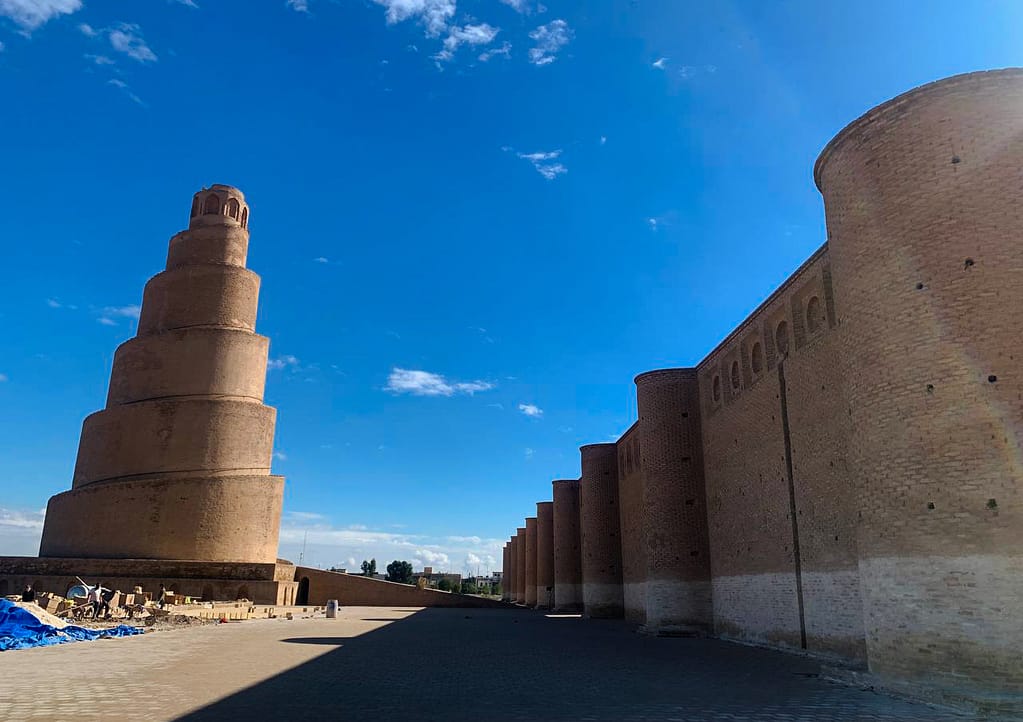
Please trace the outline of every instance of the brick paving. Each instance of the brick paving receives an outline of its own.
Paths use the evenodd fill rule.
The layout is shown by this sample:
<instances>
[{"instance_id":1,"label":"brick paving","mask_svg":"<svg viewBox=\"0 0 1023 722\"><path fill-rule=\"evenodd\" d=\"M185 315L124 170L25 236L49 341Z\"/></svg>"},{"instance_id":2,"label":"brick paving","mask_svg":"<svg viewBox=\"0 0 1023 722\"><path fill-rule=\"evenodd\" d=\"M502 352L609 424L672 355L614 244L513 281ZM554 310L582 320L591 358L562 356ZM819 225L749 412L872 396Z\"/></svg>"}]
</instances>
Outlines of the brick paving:
<instances>
[{"instance_id":1,"label":"brick paving","mask_svg":"<svg viewBox=\"0 0 1023 722\"><path fill-rule=\"evenodd\" d=\"M710 640L649 638L638 635L625 622L554 618L530 611L431 609L421 611L363 607L343 609L340 619L267 620L181 629L127 638L0 654L0 719L302 720L676 720L688 722L951 721L970 719L952 712L829 683L816 677L820 663L793 655Z\"/></svg>"}]
</instances>

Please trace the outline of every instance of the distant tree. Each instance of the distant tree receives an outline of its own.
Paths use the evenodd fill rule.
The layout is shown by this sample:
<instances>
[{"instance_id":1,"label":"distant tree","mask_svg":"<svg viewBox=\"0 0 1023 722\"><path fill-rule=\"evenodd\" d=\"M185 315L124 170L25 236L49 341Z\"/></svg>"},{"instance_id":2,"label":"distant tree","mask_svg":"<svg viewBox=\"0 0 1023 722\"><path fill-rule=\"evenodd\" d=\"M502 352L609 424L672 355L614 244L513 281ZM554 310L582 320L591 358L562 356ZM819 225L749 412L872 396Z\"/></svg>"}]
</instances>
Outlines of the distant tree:
<instances>
[{"instance_id":1,"label":"distant tree","mask_svg":"<svg viewBox=\"0 0 1023 722\"><path fill-rule=\"evenodd\" d=\"M475 582L471 580L463 580L461 584L461 594L479 594L480 590L477 586Z\"/></svg>"},{"instance_id":2,"label":"distant tree","mask_svg":"<svg viewBox=\"0 0 1023 722\"><path fill-rule=\"evenodd\" d=\"M446 578L442 578L438 583L438 589L442 591L448 592L452 591L453 586L451 582Z\"/></svg>"},{"instance_id":3,"label":"distant tree","mask_svg":"<svg viewBox=\"0 0 1023 722\"><path fill-rule=\"evenodd\" d=\"M406 584L412 584L412 566L409 562L396 560L386 566L387 575L386 577L388 581L396 582Z\"/></svg>"},{"instance_id":4,"label":"distant tree","mask_svg":"<svg viewBox=\"0 0 1023 722\"><path fill-rule=\"evenodd\" d=\"M364 560L361 566L363 576L367 576L371 577L376 574L376 563L375 558L368 561Z\"/></svg>"}]
</instances>

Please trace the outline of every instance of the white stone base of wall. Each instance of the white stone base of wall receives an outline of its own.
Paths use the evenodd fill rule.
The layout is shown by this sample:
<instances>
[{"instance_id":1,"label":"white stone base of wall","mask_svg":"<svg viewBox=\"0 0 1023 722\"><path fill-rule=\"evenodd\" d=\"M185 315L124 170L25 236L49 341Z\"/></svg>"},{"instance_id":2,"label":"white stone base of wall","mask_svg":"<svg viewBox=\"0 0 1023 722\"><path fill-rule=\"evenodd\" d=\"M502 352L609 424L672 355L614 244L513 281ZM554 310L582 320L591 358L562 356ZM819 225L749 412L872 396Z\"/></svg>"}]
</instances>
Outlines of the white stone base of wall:
<instances>
[{"instance_id":1,"label":"white stone base of wall","mask_svg":"<svg viewBox=\"0 0 1023 722\"><path fill-rule=\"evenodd\" d=\"M712 583L714 632L720 636L752 641L798 647L800 643L800 630L795 579L795 573L765 573L761 574L714 577Z\"/></svg>"},{"instance_id":2,"label":"white stone base of wall","mask_svg":"<svg viewBox=\"0 0 1023 722\"><path fill-rule=\"evenodd\" d=\"M561 584L555 583L555 602L554 611L559 612L582 612L583 606L582 585L578 584Z\"/></svg>"},{"instance_id":3,"label":"white stone base of wall","mask_svg":"<svg viewBox=\"0 0 1023 722\"><path fill-rule=\"evenodd\" d=\"M623 584L625 617L627 621L639 623L643 623L646 618L646 582L635 582Z\"/></svg>"},{"instance_id":4,"label":"white stone base of wall","mask_svg":"<svg viewBox=\"0 0 1023 722\"><path fill-rule=\"evenodd\" d=\"M883 679L912 681L971 697L1004 693L1015 697L1023 708L1023 556L972 555L953 557L926 556L864 559L859 564L870 672Z\"/></svg>"},{"instance_id":5,"label":"white stone base of wall","mask_svg":"<svg viewBox=\"0 0 1023 722\"><path fill-rule=\"evenodd\" d=\"M707 632L711 631L713 610L712 599L712 588L710 582L662 580L647 580L645 592L645 621L643 632L651 634L658 634L694 632Z\"/></svg>"},{"instance_id":6,"label":"white stone base of wall","mask_svg":"<svg viewBox=\"0 0 1023 722\"><path fill-rule=\"evenodd\" d=\"M583 583L583 591L584 613L587 617L604 618L621 618L624 614L624 597L622 584Z\"/></svg>"}]
</instances>

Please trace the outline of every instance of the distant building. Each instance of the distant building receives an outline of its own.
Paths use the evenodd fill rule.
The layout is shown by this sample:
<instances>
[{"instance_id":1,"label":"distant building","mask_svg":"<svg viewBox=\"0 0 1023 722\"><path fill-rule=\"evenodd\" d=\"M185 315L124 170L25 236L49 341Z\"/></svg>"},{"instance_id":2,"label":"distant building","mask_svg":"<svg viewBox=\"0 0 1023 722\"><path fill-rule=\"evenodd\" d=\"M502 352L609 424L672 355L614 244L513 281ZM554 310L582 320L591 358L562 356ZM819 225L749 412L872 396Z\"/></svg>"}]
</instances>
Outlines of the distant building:
<instances>
[{"instance_id":1,"label":"distant building","mask_svg":"<svg viewBox=\"0 0 1023 722\"><path fill-rule=\"evenodd\" d=\"M451 586L451 588L456 590L460 589L462 578L461 574L451 573L434 572L432 566L425 566L423 572L413 572L412 577L413 583L418 583L419 578L425 578L430 588L438 588L441 581L446 579Z\"/></svg>"}]
</instances>

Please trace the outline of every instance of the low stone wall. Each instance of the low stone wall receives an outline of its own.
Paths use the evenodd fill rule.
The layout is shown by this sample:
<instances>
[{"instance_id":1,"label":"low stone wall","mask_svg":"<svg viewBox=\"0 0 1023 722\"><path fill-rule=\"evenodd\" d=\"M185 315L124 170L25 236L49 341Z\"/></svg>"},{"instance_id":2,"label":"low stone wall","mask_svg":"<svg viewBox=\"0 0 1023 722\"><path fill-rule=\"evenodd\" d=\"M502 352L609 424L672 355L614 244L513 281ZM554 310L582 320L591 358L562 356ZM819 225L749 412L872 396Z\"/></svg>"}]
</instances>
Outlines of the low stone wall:
<instances>
[{"instance_id":1,"label":"low stone wall","mask_svg":"<svg viewBox=\"0 0 1023 722\"><path fill-rule=\"evenodd\" d=\"M413 586L369 578L357 575L344 574L303 567L297 567L294 578L298 583L299 592L296 603L320 606L325 605L328 599L337 599L342 606L454 607L459 608L512 608L510 604L501 601L428 589L421 590Z\"/></svg>"}]
</instances>

